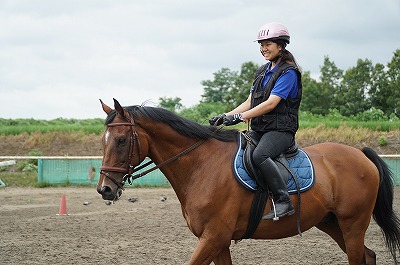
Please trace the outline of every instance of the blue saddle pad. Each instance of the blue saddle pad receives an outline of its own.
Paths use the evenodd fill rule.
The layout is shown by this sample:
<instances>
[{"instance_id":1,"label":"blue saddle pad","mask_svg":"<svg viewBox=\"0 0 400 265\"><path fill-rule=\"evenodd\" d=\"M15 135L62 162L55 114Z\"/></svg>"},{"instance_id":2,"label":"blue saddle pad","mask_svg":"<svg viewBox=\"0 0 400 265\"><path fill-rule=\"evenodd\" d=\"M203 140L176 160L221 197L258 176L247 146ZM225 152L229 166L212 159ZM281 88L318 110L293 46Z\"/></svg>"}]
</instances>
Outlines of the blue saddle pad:
<instances>
[{"instance_id":1,"label":"blue saddle pad","mask_svg":"<svg viewBox=\"0 0 400 265\"><path fill-rule=\"evenodd\" d=\"M290 168L297 178L299 185L300 192L303 192L311 188L314 183L315 178L314 175L314 171L312 163L308 155L300 148L298 154L294 157L287 160ZM242 139L239 136L239 147L235 155L233 162L233 168L234 174L237 180L246 188L251 191L255 191L257 188L257 184L255 180L249 176L247 172L244 167L243 161L243 157L244 151L241 147L241 143ZM297 193L296 184L292 176L288 172L289 176L287 184L289 193Z\"/></svg>"}]
</instances>

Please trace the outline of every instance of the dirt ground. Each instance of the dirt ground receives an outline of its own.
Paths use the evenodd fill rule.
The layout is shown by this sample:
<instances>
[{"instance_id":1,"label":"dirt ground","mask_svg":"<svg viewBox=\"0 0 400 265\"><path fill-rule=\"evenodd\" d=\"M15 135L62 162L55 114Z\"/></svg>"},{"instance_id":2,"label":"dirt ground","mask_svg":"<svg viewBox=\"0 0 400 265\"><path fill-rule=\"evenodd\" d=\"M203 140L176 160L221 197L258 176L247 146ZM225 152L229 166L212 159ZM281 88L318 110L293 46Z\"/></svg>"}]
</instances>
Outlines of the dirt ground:
<instances>
[{"instance_id":1,"label":"dirt ground","mask_svg":"<svg viewBox=\"0 0 400 265\"><path fill-rule=\"evenodd\" d=\"M8 187L0 189L0 264L186 264L189 259L197 241L186 226L176 195L171 188L127 188L121 199L114 204L106 205L94 187L25 188L16 188ZM303 233L303 237L297 236L291 238L278 240L244 240L236 244L232 241L231 250L234 264L347 264L346 257L333 240L316 228ZM393 264L385 246L381 232L375 222L371 221L366 238L366 245L377 253L377 264ZM63 193L66 197L68 216L57 216ZM400 187L396 187L394 207L396 211L400 211ZM129 202L127 198L137 198L137 202ZM166 197L165 201L159 200L162 195Z\"/></svg>"}]
</instances>

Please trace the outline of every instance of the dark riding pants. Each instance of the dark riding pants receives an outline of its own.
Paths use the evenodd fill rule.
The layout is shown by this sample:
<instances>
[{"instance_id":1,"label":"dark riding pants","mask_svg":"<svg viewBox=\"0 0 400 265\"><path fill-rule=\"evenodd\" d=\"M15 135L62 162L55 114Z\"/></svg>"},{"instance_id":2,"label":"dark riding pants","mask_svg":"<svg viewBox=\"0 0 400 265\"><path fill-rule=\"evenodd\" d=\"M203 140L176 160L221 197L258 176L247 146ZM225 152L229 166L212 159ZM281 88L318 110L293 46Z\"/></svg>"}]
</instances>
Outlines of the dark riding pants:
<instances>
[{"instance_id":1,"label":"dark riding pants","mask_svg":"<svg viewBox=\"0 0 400 265\"><path fill-rule=\"evenodd\" d=\"M285 132L271 131L263 134L257 146L254 151L253 156L253 160L257 167L258 166L267 159L270 158L272 159L278 156L283 152L288 149L294 140L294 136L292 132Z\"/></svg>"}]
</instances>

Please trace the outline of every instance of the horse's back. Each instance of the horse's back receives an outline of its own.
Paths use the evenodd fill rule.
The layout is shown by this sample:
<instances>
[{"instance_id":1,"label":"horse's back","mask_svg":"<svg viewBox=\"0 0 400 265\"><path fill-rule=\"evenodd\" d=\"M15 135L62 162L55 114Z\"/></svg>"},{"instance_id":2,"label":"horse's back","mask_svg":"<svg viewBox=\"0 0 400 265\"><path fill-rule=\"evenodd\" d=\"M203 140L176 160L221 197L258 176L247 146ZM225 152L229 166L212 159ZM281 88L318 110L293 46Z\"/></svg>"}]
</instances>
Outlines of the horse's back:
<instances>
[{"instance_id":1,"label":"horse's back","mask_svg":"<svg viewBox=\"0 0 400 265\"><path fill-rule=\"evenodd\" d=\"M316 189L323 187L324 190L317 191L326 195L326 198L334 198L334 207L338 208L338 203L346 204L350 201L361 201L366 200L375 201L378 190L380 177L377 169L373 162L367 158L361 150L350 146L336 143L321 143L304 148L304 150L309 156L314 165L316 180Z\"/></svg>"}]
</instances>

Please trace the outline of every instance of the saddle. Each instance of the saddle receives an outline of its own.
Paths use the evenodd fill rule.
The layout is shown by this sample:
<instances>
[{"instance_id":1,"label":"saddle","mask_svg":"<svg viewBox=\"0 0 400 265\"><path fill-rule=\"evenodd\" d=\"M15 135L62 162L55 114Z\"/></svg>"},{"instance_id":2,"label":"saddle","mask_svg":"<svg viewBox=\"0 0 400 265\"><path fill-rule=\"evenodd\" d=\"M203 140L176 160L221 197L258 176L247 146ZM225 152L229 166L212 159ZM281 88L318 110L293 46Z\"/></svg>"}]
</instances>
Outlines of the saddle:
<instances>
[{"instance_id":1,"label":"saddle","mask_svg":"<svg viewBox=\"0 0 400 265\"><path fill-rule=\"evenodd\" d=\"M248 131L243 132L241 137L245 138L241 140L242 146L240 147L244 150L243 157L243 165L248 174L254 179L258 176L262 176L260 170L256 166L252 158L253 153L260 140L261 136L256 132L251 130L246 130ZM294 176L293 172L290 169L287 159L293 158L299 153L299 149L297 144L294 140L290 147L277 157L272 160L276 163L281 173L284 178L286 184L290 175Z\"/></svg>"}]
</instances>

